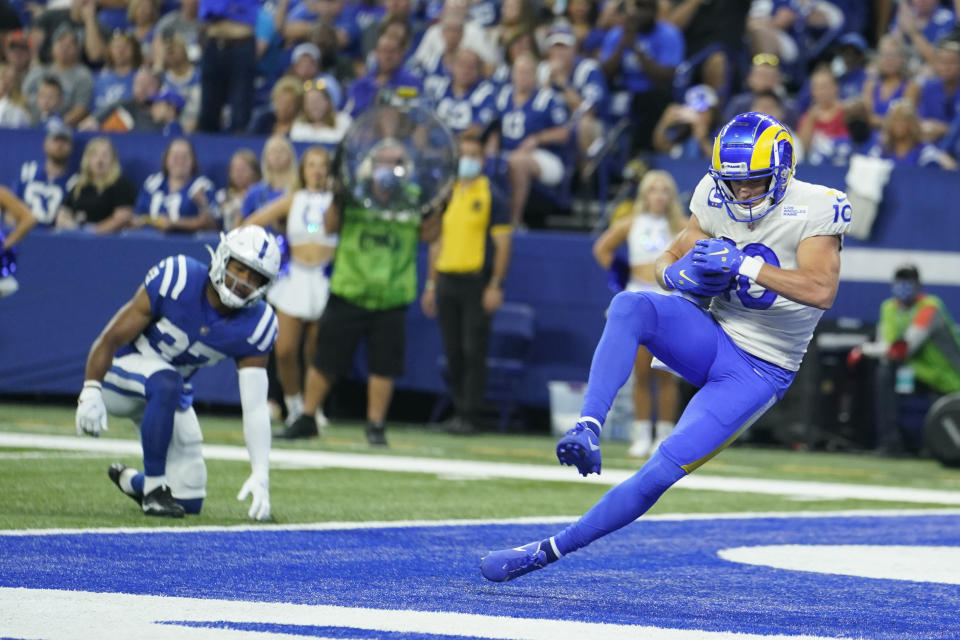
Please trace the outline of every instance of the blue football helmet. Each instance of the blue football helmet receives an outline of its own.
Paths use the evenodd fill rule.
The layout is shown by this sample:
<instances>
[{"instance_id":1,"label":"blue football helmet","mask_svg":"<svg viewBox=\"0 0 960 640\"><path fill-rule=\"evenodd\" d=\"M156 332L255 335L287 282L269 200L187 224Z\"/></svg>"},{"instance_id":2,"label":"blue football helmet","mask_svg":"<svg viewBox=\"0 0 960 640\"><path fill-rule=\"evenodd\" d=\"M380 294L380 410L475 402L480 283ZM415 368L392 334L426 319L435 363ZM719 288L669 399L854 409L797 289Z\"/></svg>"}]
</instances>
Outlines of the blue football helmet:
<instances>
[{"instance_id":1,"label":"blue football helmet","mask_svg":"<svg viewBox=\"0 0 960 640\"><path fill-rule=\"evenodd\" d=\"M715 139L711 166L708 172L716 184L716 196L723 204L730 218L739 222L753 223L766 215L781 202L794 172L796 161L792 136L785 126L771 116L756 112L746 112L738 115L723 127ZM764 194L745 200L738 200L729 181L769 177L768 188Z\"/></svg>"}]
</instances>

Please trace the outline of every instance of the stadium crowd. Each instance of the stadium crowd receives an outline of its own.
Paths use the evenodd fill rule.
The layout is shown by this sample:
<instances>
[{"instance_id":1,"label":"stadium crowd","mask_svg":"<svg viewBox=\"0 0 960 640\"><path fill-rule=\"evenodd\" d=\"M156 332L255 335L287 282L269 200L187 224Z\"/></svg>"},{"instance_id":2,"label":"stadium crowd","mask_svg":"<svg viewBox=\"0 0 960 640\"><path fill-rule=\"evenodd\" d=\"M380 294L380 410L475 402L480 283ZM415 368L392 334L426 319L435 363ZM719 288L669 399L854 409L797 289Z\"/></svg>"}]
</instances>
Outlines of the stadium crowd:
<instances>
[{"instance_id":1,"label":"stadium crowd","mask_svg":"<svg viewBox=\"0 0 960 640\"><path fill-rule=\"evenodd\" d=\"M248 152L239 153L230 167L228 185L213 185L198 165L190 143L173 141L194 132L255 134L335 148L355 118L377 101L383 90L413 89L458 134L471 130L484 136L487 170L507 191L512 223L538 223L545 211L567 208L577 190L588 189L598 163L615 180L630 156L649 151L680 157L709 157L717 128L738 112L754 109L770 112L794 130L803 163L845 165L856 153L891 159L895 164L955 169L960 142L960 41L955 2L908 0L867 3L856 0L430 0L291 0L228 2L213 0L51 0L46 2L0 1L0 126L46 128L45 160L28 156L14 190L32 206L41 225L77 226L88 222L99 233L145 224L180 230L229 228L270 199L253 187L272 170ZM132 189L115 174L124 159L103 157L113 149L105 137L90 140L75 178L66 166L73 131L152 132L171 138L157 173ZM103 200L103 186L116 185L105 204L77 211L80 189L92 183ZM265 193L275 198L290 187L272 183Z\"/></svg>"}]
</instances>

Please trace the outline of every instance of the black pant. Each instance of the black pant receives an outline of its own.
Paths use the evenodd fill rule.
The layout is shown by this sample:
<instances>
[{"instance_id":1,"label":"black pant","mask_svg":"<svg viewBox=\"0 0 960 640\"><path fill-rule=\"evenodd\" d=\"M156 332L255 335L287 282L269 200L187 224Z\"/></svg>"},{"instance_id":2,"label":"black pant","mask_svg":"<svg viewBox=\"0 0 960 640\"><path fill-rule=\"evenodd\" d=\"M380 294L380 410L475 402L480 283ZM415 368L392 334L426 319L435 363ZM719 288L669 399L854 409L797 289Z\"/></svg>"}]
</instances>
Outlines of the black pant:
<instances>
[{"instance_id":1,"label":"black pant","mask_svg":"<svg viewBox=\"0 0 960 640\"><path fill-rule=\"evenodd\" d=\"M486 314L482 306L482 298L487 278L482 274L441 274L437 276L436 303L439 324L443 340L455 408L459 416L469 421L475 421L483 400L486 376L486 361L490 322L490 316Z\"/></svg>"},{"instance_id":2,"label":"black pant","mask_svg":"<svg viewBox=\"0 0 960 640\"><path fill-rule=\"evenodd\" d=\"M204 47L201 65L201 107L198 126L201 131L210 132L221 132L221 116L224 105L230 104L230 131L235 132L245 131L250 120L254 97L254 85L256 61L255 39L252 37L233 40L210 38Z\"/></svg>"}]
</instances>

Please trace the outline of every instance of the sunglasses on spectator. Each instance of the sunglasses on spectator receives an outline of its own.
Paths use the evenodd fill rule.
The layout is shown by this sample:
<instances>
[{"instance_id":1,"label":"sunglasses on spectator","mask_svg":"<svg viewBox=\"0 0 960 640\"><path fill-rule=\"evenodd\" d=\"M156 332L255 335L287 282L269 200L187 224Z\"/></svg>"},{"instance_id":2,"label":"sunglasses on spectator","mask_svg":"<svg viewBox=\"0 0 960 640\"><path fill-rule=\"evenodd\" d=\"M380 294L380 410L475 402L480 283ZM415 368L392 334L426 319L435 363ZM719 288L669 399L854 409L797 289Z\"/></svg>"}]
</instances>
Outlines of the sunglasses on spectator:
<instances>
[{"instance_id":1,"label":"sunglasses on spectator","mask_svg":"<svg viewBox=\"0 0 960 640\"><path fill-rule=\"evenodd\" d=\"M759 53L754 56L751 63L756 66L764 65L778 67L780 60L775 54L765 53Z\"/></svg>"},{"instance_id":2,"label":"sunglasses on spectator","mask_svg":"<svg viewBox=\"0 0 960 640\"><path fill-rule=\"evenodd\" d=\"M326 90L327 88L326 84L324 79L305 80L303 87L305 92L315 90Z\"/></svg>"}]
</instances>

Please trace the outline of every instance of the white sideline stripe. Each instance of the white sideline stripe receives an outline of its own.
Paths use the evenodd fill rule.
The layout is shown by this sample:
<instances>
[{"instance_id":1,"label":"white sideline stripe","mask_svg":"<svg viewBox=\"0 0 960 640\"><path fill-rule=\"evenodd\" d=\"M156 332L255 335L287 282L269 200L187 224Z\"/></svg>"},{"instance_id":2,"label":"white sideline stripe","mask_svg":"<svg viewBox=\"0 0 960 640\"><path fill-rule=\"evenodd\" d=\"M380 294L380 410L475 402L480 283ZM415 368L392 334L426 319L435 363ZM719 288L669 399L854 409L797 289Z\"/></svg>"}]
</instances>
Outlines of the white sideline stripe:
<instances>
[{"instance_id":1,"label":"white sideline stripe","mask_svg":"<svg viewBox=\"0 0 960 640\"><path fill-rule=\"evenodd\" d=\"M578 515L561 516L532 516L496 519L410 520L274 524L209 525L166 527L161 526L84 528L65 528L0 530L0 536L6 537L93 534L102 535L125 534L178 534L202 532L207 533L268 531L339 531L373 529L514 525L543 524L547 525L568 524L578 519ZM688 521L770 519L849 518L876 518L946 516L960 516L960 509L893 509L889 510L857 510L778 512L686 513L643 515L642 521L683 522Z\"/></svg>"},{"instance_id":2,"label":"white sideline stripe","mask_svg":"<svg viewBox=\"0 0 960 640\"><path fill-rule=\"evenodd\" d=\"M843 251L840 278L844 281L889 283L897 266L907 263L915 264L921 274L924 284L941 285L960 285L960 256L957 252L901 250L897 249L882 249L845 247Z\"/></svg>"},{"instance_id":3,"label":"white sideline stripe","mask_svg":"<svg viewBox=\"0 0 960 640\"><path fill-rule=\"evenodd\" d=\"M300 604L257 602L16 588L0 588L0 610L4 611L2 629L3 634L27 638L42 637L46 640L101 640L105 638L138 638L187 640L297 638L307 637L286 633L252 632L162 624L167 621L223 622L353 628L385 632L448 636L476 635L480 638L526 640L555 640L559 638L588 638L592 640L731 640L822 640L822 636L765 635L582 622L576 621L510 617L440 611L399 610Z\"/></svg>"},{"instance_id":4,"label":"white sideline stripe","mask_svg":"<svg viewBox=\"0 0 960 640\"><path fill-rule=\"evenodd\" d=\"M619 484L633 475L635 471L609 469L600 476L581 477L570 469L543 465L488 462L280 449L273 449L270 455L271 463L308 468L336 468L429 474L467 478L505 478L544 481L590 483L607 486ZM726 477L696 473L682 478L675 486L682 489L808 497L830 500L850 499L949 505L960 505L960 491L955 491L804 481L775 480L760 478ZM0 447L54 449L100 452L117 455L141 455L140 441L105 438L96 439L65 436L7 433L0 433ZM202 445L205 458L248 462L246 447L226 445Z\"/></svg>"}]
</instances>

